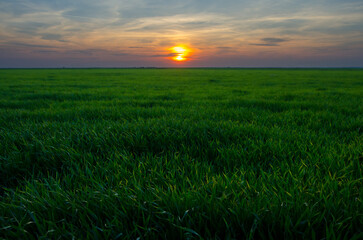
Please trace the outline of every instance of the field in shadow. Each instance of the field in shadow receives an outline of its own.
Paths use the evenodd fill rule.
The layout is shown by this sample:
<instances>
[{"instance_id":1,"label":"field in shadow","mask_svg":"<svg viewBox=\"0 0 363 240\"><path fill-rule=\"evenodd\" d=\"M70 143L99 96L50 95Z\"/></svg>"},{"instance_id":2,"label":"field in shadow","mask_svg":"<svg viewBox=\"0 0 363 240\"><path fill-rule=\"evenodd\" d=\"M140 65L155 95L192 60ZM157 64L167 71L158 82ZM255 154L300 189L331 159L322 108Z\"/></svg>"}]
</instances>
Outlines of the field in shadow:
<instances>
[{"instance_id":1,"label":"field in shadow","mask_svg":"<svg viewBox=\"0 0 363 240\"><path fill-rule=\"evenodd\" d=\"M362 156L363 70L354 70L174 69L54 69L50 70L0 70L0 236L9 239L55 238L146 239L260 239L276 238L299 239L359 239L362 233Z\"/></svg>"}]
</instances>

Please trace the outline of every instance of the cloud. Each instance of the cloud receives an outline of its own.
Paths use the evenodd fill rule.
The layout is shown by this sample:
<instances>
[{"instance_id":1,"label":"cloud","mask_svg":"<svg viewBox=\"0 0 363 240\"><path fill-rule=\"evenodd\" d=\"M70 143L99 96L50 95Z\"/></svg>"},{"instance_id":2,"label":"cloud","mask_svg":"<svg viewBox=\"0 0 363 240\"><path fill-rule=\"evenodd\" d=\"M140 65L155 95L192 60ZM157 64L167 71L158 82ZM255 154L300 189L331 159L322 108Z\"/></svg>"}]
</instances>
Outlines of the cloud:
<instances>
[{"instance_id":1,"label":"cloud","mask_svg":"<svg viewBox=\"0 0 363 240\"><path fill-rule=\"evenodd\" d=\"M62 42L65 42L65 40L63 40L63 35L59 34L55 34L47 33L49 34L45 33L47 34L42 34L42 39L47 40L54 40Z\"/></svg>"},{"instance_id":2,"label":"cloud","mask_svg":"<svg viewBox=\"0 0 363 240\"><path fill-rule=\"evenodd\" d=\"M123 52L119 53L111 53L111 55L116 56L130 56L132 55L128 53L124 53Z\"/></svg>"},{"instance_id":3,"label":"cloud","mask_svg":"<svg viewBox=\"0 0 363 240\"><path fill-rule=\"evenodd\" d=\"M152 39L139 39L138 41L139 43L143 43L148 44L148 43L152 43L155 41Z\"/></svg>"},{"instance_id":4,"label":"cloud","mask_svg":"<svg viewBox=\"0 0 363 240\"><path fill-rule=\"evenodd\" d=\"M96 6L89 6L87 7L83 7L77 8L63 12L62 15L66 18L77 21L89 21L89 19L111 19L115 17L113 12L111 8L100 7Z\"/></svg>"},{"instance_id":5,"label":"cloud","mask_svg":"<svg viewBox=\"0 0 363 240\"><path fill-rule=\"evenodd\" d=\"M36 53L47 54L56 53L60 53L58 51L50 50L35 50L32 52Z\"/></svg>"},{"instance_id":6,"label":"cloud","mask_svg":"<svg viewBox=\"0 0 363 240\"><path fill-rule=\"evenodd\" d=\"M269 37L271 38L263 38L260 40L264 43L253 43L249 45L260 46L280 46L279 43L290 41L288 39L278 38L273 38Z\"/></svg>"},{"instance_id":7,"label":"cloud","mask_svg":"<svg viewBox=\"0 0 363 240\"><path fill-rule=\"evenodd\" d=\"M0 13L3 14L8 14L16 17L20 17L25 14L31 13L35 11L36 10L31 7L30 7L28 3L24 1L11 1L7 2L3 1L5 2L0 2Z\"/></svg>"},{"instance_id":8,"label":"cloud","mask_svg":"<svg viewBox=\"0 0 363 240\"><path fill-rule=\"evenodd\" d=\"M7 24L8 28L12 31L18 33L33 35L52 27L53 26L57 24L47 22L33 21L30 19L28 20L27 18L27 21L23 21L19 22L17 21L11 22Z\"/></svg>"},{"instance_id":9,"label":"cloud","mask_svg":"<svg viewBox=\"0 0 363 240\"><path fill-rule=\"evenodd\" d=\"M288 41L287 39L277 38L265 38L261 39L262 41L270 43L279 43Z\"/></svg>"},{"instance_id":10,"label":"cloud","mask_svg":"<svg viewBox=\"0 0 363 240\"><path fill-rule=\"evenodd\" d=\"M179 55L176 53L171 53L169 54L162 54L152 55L149 57L173 57Z\"/></svg>"},{"instance_id":11,"label":"cloud","mask_svg":"<svg viewBox=\"0 0 363 240\"><path fill-rule=\"evenodd\" d=\"M0 1L0 45L14 56L27 55L37 61L35 52L56 51L73 59L79 57L84 59L88 56L99 58L98 62L103 62L105 56L117 58L117 61L129 61L131 55L140 59L144 56L153 57L156 62L171 55L163 54L167 48L175 44L186 44L195 49L199 59L212 59L217 54L219 59L230 58L244 54L250 57L268 51L277 56L288 53L292 56L311 55L312 59L318 54L324 54L325 48L337 56L355 56L355 60L362 51L362 45L356 43L362 42L363 36L363 4L358 0L323 0L319 1L311 0L300 1L278 0L221 0L168 0L136 0L132 1L120 0L64 0L60 1L38 0L20 0ZM284 48L277 47L284 44Z\"/></svg>"},{"instance_id":12,"label":"cloud","mask_svg":"<svg viewBox=\"0 0 363 240\"><path fill-rule=\"evenodd\" d=\"M260 44L250 44L248 45L259 46L280 46L280 45L273 43L262 43Z\"/></svg>"},{"instance_id":13,"label":"cloud","mask_svg":"<svg viewBox=\"0 0 363 240\"><path fill-rule=\"evenodd\" d=\"M19 47L36 48L57 48L56 46L50 45L35 44L31 44L18 42L9 42L5 44L9 46L10 47Z\"/></svg>"},{"instance_id":14,"label":"cloud","mask_svg":"<svg viewBox=\"0 0 363 240\"><path fill-rule=\"evenodd\" d=\"M71 50L69 51L65 51L66 54L81 55L86 55L91 56L93 55L95 51L93 50Z\"/></svg>"}]
</instances>

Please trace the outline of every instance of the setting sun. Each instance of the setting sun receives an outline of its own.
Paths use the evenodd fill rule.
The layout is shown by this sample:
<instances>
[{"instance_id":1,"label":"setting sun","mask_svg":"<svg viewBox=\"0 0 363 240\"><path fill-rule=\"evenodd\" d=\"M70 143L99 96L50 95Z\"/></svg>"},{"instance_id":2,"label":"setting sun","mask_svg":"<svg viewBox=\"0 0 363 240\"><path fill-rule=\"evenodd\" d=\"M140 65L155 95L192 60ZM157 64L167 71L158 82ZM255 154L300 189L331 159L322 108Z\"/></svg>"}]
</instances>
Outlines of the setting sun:
<instances>
[{"instance_id":1,"label":"setting sun","mask_svg":"<svg viewBox=\"0 0 363 240\"><path fill-rule=\"evenodd\" d=\"M179 62L188 60L187 56L191 53L191 50L188 48L184 46L175 46L169 49L173 55L173 57L171 59L175 61L179 61Z\"/></svg>"},{"instance_id":2,"label":"setting sun","mask_svg":"<svg viewBox=\"0 0 363 240\"><path fill-rule=\"evenodd\" d=\"M173 58L173 59L177 61L184 61L187 59L180 55Z\"/></svg>"}]
</instances>

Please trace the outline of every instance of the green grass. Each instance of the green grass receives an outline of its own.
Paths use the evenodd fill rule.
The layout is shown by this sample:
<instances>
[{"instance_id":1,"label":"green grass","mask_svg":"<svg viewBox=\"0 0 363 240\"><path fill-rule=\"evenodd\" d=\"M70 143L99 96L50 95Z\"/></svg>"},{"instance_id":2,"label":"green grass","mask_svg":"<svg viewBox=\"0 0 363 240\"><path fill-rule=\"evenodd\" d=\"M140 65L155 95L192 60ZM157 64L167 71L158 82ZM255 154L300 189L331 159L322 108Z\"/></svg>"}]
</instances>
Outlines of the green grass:
<instances>
[{"instance_id":1,"label":"green grass","mask_svg":"<svg viewBox=\"0 0 363 240\"><path fill-rule=\"evenodd\" d=\"M362 188L363 176L362 168L363 84L363 70L193 69L106 69L62 70L0 70L0 238L13 239L69 239L73 238L116 239L200 239L281 239L361 239L363 226Z\"/></svg>"}]
</instances>

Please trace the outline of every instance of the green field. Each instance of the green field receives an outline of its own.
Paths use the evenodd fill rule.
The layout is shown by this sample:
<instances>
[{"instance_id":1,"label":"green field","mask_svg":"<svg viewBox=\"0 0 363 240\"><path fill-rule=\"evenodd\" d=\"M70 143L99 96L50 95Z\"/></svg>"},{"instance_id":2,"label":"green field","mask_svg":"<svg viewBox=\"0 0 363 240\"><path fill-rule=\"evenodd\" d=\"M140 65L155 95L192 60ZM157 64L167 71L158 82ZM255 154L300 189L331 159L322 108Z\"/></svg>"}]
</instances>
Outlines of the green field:
<instances>
[{"instance_id":1,"label":"green field","mask_svg":"<svg viewBox=\"0 0 363 240\"><path fill-rule=\"evenodd\" d=\"M362 142L363 110L363 70L273 69L84 69L4 70L0 71L0 239L77 239L82 238L105 239L229 239L363 239L363 234L363 146Z\"/></svg>"}]
</instances>

